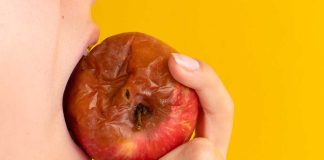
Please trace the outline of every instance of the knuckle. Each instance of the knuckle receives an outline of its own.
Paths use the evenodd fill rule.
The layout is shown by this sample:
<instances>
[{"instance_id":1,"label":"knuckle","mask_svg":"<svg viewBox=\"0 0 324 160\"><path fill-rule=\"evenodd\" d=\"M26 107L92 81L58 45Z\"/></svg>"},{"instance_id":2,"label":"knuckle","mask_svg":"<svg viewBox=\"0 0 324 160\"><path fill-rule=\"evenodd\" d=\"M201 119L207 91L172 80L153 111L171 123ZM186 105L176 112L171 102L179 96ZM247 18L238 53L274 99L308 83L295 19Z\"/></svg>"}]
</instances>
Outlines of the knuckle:
<instances>
[{"instance_id":1,"label":"knuckle","mask_svg":"<svg viewBox=\"0 0 324 160\"><path fill-rule=\"evenodd\" d=\"M207 71L213 71L212 67L208 64L204 62L200 61L198 61L202 70Z\"/></svg>"},{"instance_id":2,"label":"knuckle","mask_svg":"<svg viewBox=\"0 0 324 160\"><path fill-rule=\"evenodd\" d=\"M186 150L186 153L184 154L190 155L190 160L198 160L202 159L207 160L215 160L216 158L216 150L213 144L208 139L204 138L196 138L191 141L190 140L190 144Z\"/></svg>"},{"instance_id":3,"label":"knuckle","mask_svg":"<svg viewBox=\"0 0 324 160\"><path fill-rule=\"evenodd\" d=\"M234 115L235 108L234 107L234 102L231 96L229 94L227 100L225 100L225 106L228 106L226 107L227 109L227 113L228 111L229 115Z\"/></svg>"},{"instance_id":4,"label":"knuckle","mask_svg":"<svg viewBox=\"0 0 324 160\"><path fill-rule=\"evenodd\" d=\"M201 87L205 88L206 89L211 88L215 88L216 86L216 89L218 85L222 84L222 83L220 79L217 74L213 68L213 67L206 63L202 62L200 62L201 66L201 74L202 72L201 79L205 80L204 81L204 83L201 83Z\"/></svg>"},{"instance_id":5,"label":"knuckle","mask_svg":"<svg viewBox=\"0 0 324 160\"><path fill-rule=\"evenodd\" d=\"M213 93L217 93L217 98L215 102L217 104L222 107L223 111L231 118L234 114L234 102L232 97L217 74L214 70L209 64L199 61L201 66L202 76L201 76L204 82L205 83L198 83L199 85L196 90L199 93L203 93L207 91L209 96L213 95L211 94ZM201 94L205 96L207 95L205 94Z\"/></svg>"}]
</instances>

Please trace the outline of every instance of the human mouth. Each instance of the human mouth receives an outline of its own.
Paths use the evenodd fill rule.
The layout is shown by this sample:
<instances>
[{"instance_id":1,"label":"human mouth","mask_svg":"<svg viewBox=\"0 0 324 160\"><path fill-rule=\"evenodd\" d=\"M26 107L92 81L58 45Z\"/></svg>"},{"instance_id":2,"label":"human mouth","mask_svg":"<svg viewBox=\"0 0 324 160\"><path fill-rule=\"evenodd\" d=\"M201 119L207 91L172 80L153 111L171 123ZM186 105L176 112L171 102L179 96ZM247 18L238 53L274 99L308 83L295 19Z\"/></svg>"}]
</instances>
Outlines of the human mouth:
<instances>
[{"instance_id":1,"label":"human mouth","mask_svg":"<svg viewBox=\"0 0 324 160\"><path fill-rule=\"evenodd\" d=\"M86 49L82 52L83 57L84 56L87 56L90 51L90 49L88 48Z\"/></svg>"},{"instance_id":2,"label":"human mouth","mask_svg":"<svg viewBox=\"0 0 324 160\"><path fill-rule=\"evenodd\" d=\"M92 25L88 40L87 41L85 45L82 53L83 55L87 55L93 47L97 42L99 38L99 29L96 25Z\"/></svg>"}]
</instances>

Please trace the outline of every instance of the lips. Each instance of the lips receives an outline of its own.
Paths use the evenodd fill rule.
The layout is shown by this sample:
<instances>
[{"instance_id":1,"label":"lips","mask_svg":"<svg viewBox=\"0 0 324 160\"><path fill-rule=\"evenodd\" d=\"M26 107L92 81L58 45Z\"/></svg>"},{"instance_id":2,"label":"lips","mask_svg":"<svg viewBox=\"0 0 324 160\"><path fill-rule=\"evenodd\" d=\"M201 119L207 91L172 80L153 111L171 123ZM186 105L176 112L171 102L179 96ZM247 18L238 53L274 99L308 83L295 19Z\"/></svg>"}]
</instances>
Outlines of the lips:
<instances>
[{"instance_id":1,"label":"lips","mask_svg":"<svg viewBox=\"0 0 324 160\"><path fill-rule=\"evenodd\" d=\"M87 42L84 47L84 50L89 50L87 51L91 50L91 49L97 42L99 38L99 34L100 32L98 27L94 24L92 24L91 27L90 35Z\"/></svg>"}]
</instances>

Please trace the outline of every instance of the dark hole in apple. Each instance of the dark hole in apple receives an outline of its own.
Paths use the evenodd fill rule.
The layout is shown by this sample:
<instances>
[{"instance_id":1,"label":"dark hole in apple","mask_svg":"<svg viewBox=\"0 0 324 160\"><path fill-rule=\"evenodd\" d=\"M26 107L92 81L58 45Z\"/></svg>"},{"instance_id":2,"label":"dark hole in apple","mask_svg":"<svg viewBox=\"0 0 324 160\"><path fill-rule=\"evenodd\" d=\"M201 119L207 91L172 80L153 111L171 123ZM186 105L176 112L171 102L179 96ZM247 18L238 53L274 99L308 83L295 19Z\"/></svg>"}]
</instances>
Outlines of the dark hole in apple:
<instances>
[{"instance_id":1,"label":"dark hole in apple","mask_svg":"<svg viewBox=\"0 0 324 160\"><path fill-rule=\"evenodd\" d=\"M125 96L128 100L130 98L130 94L128 88L125 93Z\"/></svg>"},{"instance_id":2,"label":"dark hole in apple","mask_svg":"<svg viewBox=\"0 0 324 160\"><path fill-rule=\"evenodd\" d=\"M148 107L141 103L139 103L136 107L134 114L136 121L136 128L137 130L141 130L142 128L142 117L148 114L149 112Z\"/></svg>"}]
</instances>

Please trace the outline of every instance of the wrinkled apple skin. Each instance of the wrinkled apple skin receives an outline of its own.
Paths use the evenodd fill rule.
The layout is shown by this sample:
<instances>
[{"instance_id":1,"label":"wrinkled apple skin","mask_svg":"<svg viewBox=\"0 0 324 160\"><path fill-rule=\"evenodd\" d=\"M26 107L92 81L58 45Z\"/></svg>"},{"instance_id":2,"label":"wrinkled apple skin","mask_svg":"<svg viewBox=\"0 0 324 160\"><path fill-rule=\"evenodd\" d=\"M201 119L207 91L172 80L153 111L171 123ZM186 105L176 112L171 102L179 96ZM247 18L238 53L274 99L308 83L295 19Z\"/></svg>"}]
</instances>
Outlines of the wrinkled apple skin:
<instances>
[{"instance_id":1,"label":"wrinkled apple skin","mask_svg":"<svg viewBox=\"0 0 324 160\"><path fill-rule=\"evenodd\" d=\"M68 83L64 97L64 107L65 115L68 127L72 135L80 146L95 160L142 160L157 159L164 155L171 150L189 140L195 127L198 111L199 102L196 94L193 90L182 85L174 80L168 70L168 59L175 50L158 40L142 33L123 33L106 39L99 45L94 48L88 55L83 57L74 70ZM145 106L146 110L145 115L141 113L141 123L139 123L138 114L135 114L138 104Z\"/></svg>"}]
</instances>

